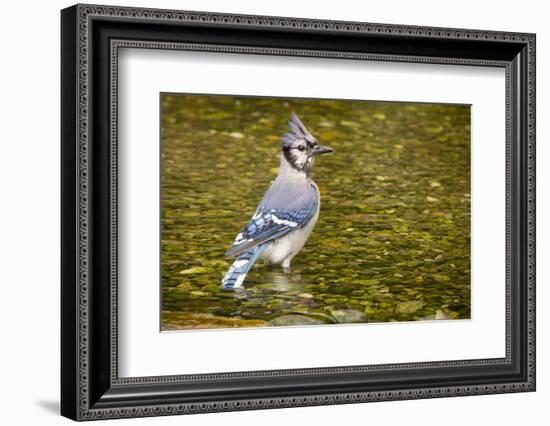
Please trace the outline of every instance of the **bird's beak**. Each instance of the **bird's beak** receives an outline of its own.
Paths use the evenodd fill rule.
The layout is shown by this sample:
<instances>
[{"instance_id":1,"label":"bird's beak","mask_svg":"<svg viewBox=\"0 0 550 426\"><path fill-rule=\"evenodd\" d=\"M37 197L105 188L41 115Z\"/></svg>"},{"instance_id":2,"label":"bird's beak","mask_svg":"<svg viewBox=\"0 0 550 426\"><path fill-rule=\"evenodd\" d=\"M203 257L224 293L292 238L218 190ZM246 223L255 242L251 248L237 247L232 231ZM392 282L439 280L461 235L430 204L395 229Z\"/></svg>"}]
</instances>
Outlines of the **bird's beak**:
<instances>
[{"instance_id":1,"label":"bird's beak","mask_svg":"<svg viewBox=\"0 0 550 426\"><path fill-rule=\"evenodd\" d=\"M313 156L321 154L325 154L334 152L334 151L331 147L317 145L313 148L311 156L312 155Z\"/></svg>"}]
</instances>

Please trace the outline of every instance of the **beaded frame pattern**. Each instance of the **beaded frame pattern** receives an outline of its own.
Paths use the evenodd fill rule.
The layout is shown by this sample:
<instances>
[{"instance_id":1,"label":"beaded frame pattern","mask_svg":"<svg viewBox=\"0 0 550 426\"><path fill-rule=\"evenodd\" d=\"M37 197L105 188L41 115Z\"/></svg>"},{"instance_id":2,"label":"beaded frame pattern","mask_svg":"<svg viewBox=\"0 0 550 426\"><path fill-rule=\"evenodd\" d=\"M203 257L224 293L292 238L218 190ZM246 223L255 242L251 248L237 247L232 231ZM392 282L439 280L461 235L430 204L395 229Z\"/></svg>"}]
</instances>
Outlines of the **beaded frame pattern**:
<instances>
[{"instance_id":1,"label":"beaded frame pattern","mask_svg":"<svg viewBox=\"0 0 550 426\"><path fill-rule=\"evenodd\" d=\"M335 404L391 400L398 400L527 391L535 389L535 36L531 34L348 22L180 11L87 5L78 5L78 75L77 79L78 101L78 156L77 165L78 187L78 369L77 373L78 393L78 418L82 420L150 416ZM247 26L265 28L286 28L307 30L409 35L417 37L518 42L526 44L528 52L527 98L528 108L528 180L527 184L528 222L527 272L528 312L527 334L528 376L527 382L472 386L457 386L372 392L341 393L298 397L284 397L197 403L181 403L129 408L90 409L88 383L89 365L88 300L89 164L89 120L89 35L90 21L95 17L113 17L135 19L142 21L170 21ZM288 49L279 49L118 40L111 40L111 156L113 166L111 172L111 282L112 289L111 310L112 361L111 378L113 383L160 383L254 377L260 377L368 371L388 369L485 365L510 362L511 335L510 230L511 184L510 180L511 138L509 124L511 112L510 82L510 68L506 62L447 58L422 58L411 56L381 55ZM506 358L406 364L394 364L356 367L340 367L199 375L119 378L117 371L117 350L118 340L117 317L117 168L117 89L118 49L125 47L274 55L321 57L341 59L357 59L385 61L438 63L506 67L506 180Z\"/></svg>"}]
</instances>

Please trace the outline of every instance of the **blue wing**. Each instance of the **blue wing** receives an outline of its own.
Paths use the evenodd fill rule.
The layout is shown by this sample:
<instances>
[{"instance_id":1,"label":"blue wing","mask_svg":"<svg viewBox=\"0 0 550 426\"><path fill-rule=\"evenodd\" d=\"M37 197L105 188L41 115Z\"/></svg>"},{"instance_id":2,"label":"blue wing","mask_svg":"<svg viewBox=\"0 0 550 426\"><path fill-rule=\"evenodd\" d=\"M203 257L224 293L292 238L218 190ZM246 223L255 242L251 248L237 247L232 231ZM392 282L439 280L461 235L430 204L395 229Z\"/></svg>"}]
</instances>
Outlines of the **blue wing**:
<instances>
[{"instance_id":1,"label":"blue wing","mask_svg":"<svg viewBox=\"0 0 550 426\"><path fill-rule=\"evenodd\" d=\"M318 202L315 198L310 205L304 208L296 209L277 209L263 210L259 208L249 222L237 236L232 246L226 253L227 256L232 256L240 254L249 249L265 242L282 236L290 232L304 227L315 214Z\"/></svg>"}]
</instances>

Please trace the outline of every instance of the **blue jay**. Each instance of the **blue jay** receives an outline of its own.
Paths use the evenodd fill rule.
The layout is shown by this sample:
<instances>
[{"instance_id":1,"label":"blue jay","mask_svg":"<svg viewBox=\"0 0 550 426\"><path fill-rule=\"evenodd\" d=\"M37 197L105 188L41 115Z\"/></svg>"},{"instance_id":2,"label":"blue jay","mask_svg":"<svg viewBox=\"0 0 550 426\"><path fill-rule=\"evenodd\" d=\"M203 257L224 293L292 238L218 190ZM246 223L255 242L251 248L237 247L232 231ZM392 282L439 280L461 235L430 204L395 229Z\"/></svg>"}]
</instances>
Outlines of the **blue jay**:
<instances>
[{"instance_id":1,"label":"blue jay","mask_svg":"<svg viewBox=\"0 0 550 426\"><path fill-rule=\"evenodd\" d=\"M241 287L248 272L258 258L273 264L281 264L285 272L290 272L290 262L302 248L306 242L318 218L320 206L320 196L318 188L309 175L316 155L334 152L331 148L319 145L317 141L294 113L288 123L289 130L283 137L281 143L280 165L278 175L265 194L252 218L237 236L232 246L226 253L227 257L237 256L234 262L225 275L222 281L222 289L227 290L234 290Z\"/></svg>"}]
</instances>

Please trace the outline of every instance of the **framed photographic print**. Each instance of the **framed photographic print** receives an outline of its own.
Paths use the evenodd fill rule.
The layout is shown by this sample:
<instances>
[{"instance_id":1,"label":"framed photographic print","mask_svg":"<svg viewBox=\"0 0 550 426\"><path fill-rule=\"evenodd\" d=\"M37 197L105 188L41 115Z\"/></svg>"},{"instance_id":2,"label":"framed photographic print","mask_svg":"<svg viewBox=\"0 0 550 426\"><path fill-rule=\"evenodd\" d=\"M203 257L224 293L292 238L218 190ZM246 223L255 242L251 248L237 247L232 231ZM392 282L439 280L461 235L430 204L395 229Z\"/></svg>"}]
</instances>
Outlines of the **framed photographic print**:
<instances>
[{"instance_id":1,"label":"framed photographic print","mask_svg":"<svg viewBox=\"0 0 550 426\"><path fill-rule=\"evenodd\" d=\"M535 391L535 40L532 34L83 5L62 10L62 342L61 413L69 419L85 420L529 391Z\"/></svg>"}]
</instances>

